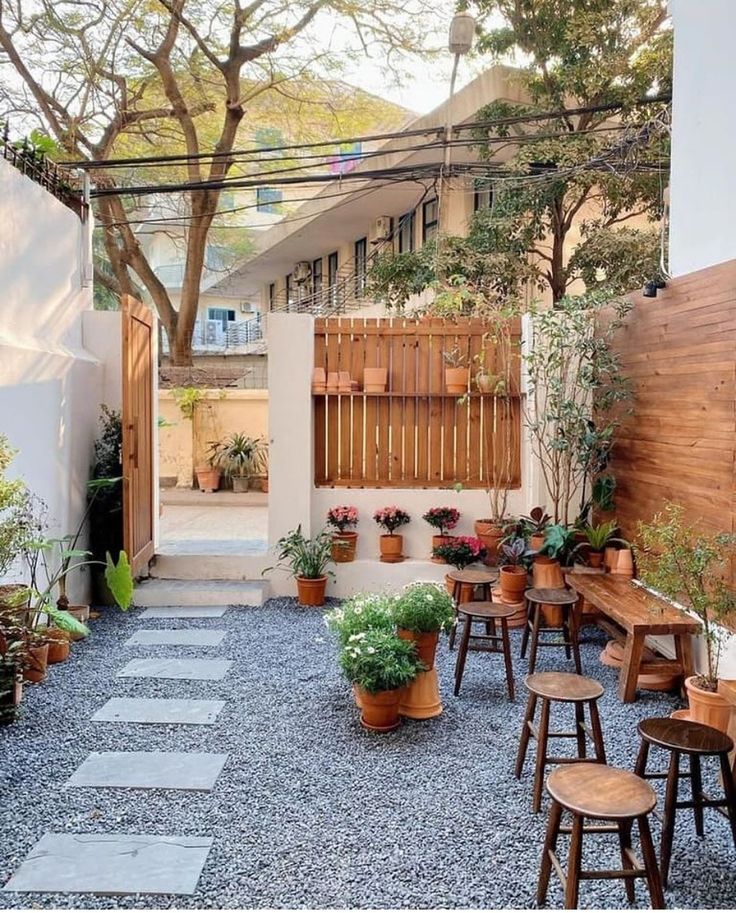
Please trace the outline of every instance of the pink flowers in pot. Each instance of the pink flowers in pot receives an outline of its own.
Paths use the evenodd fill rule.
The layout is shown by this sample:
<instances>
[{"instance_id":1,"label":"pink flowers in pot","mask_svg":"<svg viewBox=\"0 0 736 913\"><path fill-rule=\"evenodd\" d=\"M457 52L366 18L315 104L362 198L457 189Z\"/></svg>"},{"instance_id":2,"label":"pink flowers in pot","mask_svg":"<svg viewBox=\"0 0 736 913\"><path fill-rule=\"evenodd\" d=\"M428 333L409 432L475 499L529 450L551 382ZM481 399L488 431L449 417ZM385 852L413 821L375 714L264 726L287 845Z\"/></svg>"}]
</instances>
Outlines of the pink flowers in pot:
<instances>
[{"instance_id":1,"label":"pink flowers in pot","mask_svg":"<svg viewBox=\"0 0 736 913\"><path fill-rule=\"evenodd\" d=\"M487 551L482 541L476 537L468 536L453 537L450 542L433 548L433 555L442 559L447 563L461 570L474 562L485 559Z\"/></svg>"},{"instance_id":2,"label":"pink flowers in pot","mask_svg":"<svg viewBox=\"0 0 736 913\"><path fill-rule=\"evenodd\" d=\"M385 529L389 535L393 535L396 529L410 522L410 517L407 512L396 506L389 506L375 511L374 515L374 519L377 524Z\"/></svg>"},{"instance_id":3,"label":"pink flowers in pot","mask_svg":"<svg viewBox=\"0 0 736 913\"><path fill-rule=\"evenodd\" d=\"M457 525L461 516L457 509L450 507L436 507L429 510L423 515L423 519L431 526L438 530L440 536L445 536L449 530L454 529Z\"/></svg>"},{"instance_id":4,"label":"pink flowers in pot","mask_svg":"<svg viewBox=\"0 0 736 913\"><path fill-rule=\"evenodd\" d=\"M327 523L340 532L344 532L356 526L358 522L358 511L356 507L343 505L331 508L327 514Z\"/></svg>"}]
</instances>

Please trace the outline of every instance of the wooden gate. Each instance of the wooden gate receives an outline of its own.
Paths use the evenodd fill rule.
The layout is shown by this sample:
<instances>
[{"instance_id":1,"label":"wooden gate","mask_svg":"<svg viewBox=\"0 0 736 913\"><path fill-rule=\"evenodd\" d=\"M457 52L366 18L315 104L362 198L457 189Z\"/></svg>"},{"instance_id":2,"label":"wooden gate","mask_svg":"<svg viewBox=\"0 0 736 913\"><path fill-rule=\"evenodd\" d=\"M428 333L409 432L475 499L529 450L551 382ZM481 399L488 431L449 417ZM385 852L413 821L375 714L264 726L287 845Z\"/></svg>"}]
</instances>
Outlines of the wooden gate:
<instances>
[{"instance_id":1,"label":"wooden gate","mask_svg":"<svg viewBox=\"0 0 736 913\"><path fill-rule=\"evenodd\" d=\"M153 402L153 344L154 322L152 313L138 301L130 296L123 296L122 366L123 370L122 387L123 467L124 489L124 545L135 577L147 574L148 564L154 553L153 518L154 495L153 430L154 407Z\"/></svg>"}]
</instances>

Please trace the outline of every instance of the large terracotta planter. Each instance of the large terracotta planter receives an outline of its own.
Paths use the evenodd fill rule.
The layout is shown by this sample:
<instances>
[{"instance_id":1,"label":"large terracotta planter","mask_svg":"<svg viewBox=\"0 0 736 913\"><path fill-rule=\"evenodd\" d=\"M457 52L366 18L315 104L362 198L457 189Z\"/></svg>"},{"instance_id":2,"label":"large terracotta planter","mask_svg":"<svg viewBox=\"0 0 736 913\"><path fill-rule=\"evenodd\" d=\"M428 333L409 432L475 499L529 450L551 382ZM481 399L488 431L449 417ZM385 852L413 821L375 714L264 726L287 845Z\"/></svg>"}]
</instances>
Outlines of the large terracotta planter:
<instances>
[{"instance_id":1,"label":"large terracotta planter","mask_svg":"<svg viewBox=\"0 0 736 913\"><path fill-rule=\"evenodd\" d=\"M331 551L333 561L337 563L347 563L355 561L358 534L350 531L344 532L337 532L333 534L333 543Z\"/></svg>"},{"instance_id":2,"label":"large terracotta planter","mask_svg":"<svg viewBox=\"0 0 736 913\"><path fill-rule=\"evenodd\" d=\"M530 548L536 551L540 549L544 545L545 537L545 533L534 533L530 538Z\"/></svg>"},{"instance_id":3,"label":"large terracotta planter","mask_svg":"<svg viewBox=\"0 0 736 913\"><path fill-rule=\"evenodd\" d=\"M213 492L218 489L220 481L220 471L207 466L195 468L197 480L200 491L207 492Z\"/></svg>"},{"instance_id":4,"label":"large terracotta planter","mask_svg":"<svg viewBox=\"0 0 736 913\"><path fill-rule=\"evenodd\" d=\"M427 671L419 673L412 683L401 691L401 698L399 706L399 714L404 717L421 720L428 719L441 715L443 708L440 697L438 675L436 667Z\"/></svg>"},{"instance_id":5,"label":"large terracotta planter","mask_svg":"<svg viewBox=\"0 0 736 913\"><path fill-rule=\"evenodd\" d=\"M32 683L40 683L46 678L48 659L49 645L47 642L42 644L36 644L28 647L23 673L24 681Z\"/></svg>"},{"instance_id":6,"label":"large terracotta planter","mask_svg":"<svg viewBox=\"0 0 736 913\"><path fill-rule=\"evenodd\" d=\"M462 395L468 392L469 378L469 368L465 367L447 367L445 370L445 389L448 394L455 394Z\"/></svg>"},{"instance_id":7,"label":"large terracotta planter","mask_svg":"<svg viewBox=\"0 0 736 913\"><path fill-rule=\"evenodd\" d=\"M397 632L398 636L407 641L414 642L416 646L418 656L427 667L429 669L434 668L436 652L439 639L439 632L418 633L404 628L398 627Z\"/></svg>"},{"instance_id":8,"label":"large terracotta planter","mask_svg":"<svg viewBox=\"0 0 736 913\"><path fill-rule=\"evenodd\" d=\"M310 578L296 577L298 600L301 605L308 606L322 606L325 601L325 592L328 579L326 575L318 578Z\"/></svg>"},{"instance_id":9,"label":"large terracotta planter","mask_svg":"<svg viewBox=\"0 0 736 913\"><path fill-rule=\"evenodd\" d=\"M528 584L527 571L522 567L507 565L500 568L499 579L502 602L509 604L515 604L522 601Z\"/></svg>"},{"instance_id":10,"label":"large terracotta planter","mask_svg":"<svg viewBox=\"0 0 736 913\"><path fill-rule=\"evenodd\" d=\"M459 603L461 604L474 601L475 587L473 584L464 583L460 585L460 590ZM454 599L455 587L455 582L449 575L445 575L445 583L447 591Z\"/></svg>"},{"instance_id":11,"label":"large terracotta planter","mask_svg":"<svg viewBox=\"0 0 736 913\"><path fill-rule=\"evenodd\" d=\"M388 732L396 729L400 724L399 708L402 694L401 688L372 694L358 686L357 691L362 711L360 719L361 725L366 729L378 732Z\"/></svg>"},{"instance_id":12,"label":"large terracotta planter","mask_svg":"<svg viewBox=\"0 0 736 913\"><path fill-rule=\"evenodd\" d=\"M48 644L48 663L52 664L64 662L70 656L70 641L67 633L57 628L51 628L48 632L49 641Z\"/></svg>"},{"instance_id":13,"label":"large terracotta planter","mask_svg":"<svg viewBox=\"0 0 736 913\"><path fill-rule=\"evenodd\" d=\"M391 535L380 535L380 560L385 563L396 563L404 561L403 548L403 536L399 534Z\"/></svg>"},{"instance_id":14,"label":"large terracotta planter","mask_svg":"<svg viewBox=\"0 0 736 913\"><path fill-rule=\"evenodd\" d=\"M712 727L724 732L728 732L732 709L731 703L719 692L713 692L702 689L696 683L697 676L690 676L685 681L689 704L689 719Z\"/></svg>"},{"instance_id":15,"label":"large terracotta planter","mask_svg":"<svg viewBox=\"0 0 736 913\"><path fill-rule=\"evenodd\" d=\"M535 588L556 589L564 587L564 578L559 561L546 556L537 556L534 560L532 568L533 584ZM547 625L554 627L561 626L563 618L562 607L544 603L541 608L542 614Z\"/></svg>"},{"instance_id":16,"label":"large terracotta planter","mask_svg":"<svg viewBox=\"0 0 736 913\"><path fill-rule=\"evenodd\" d=\"M388 377L388 370L385 368L365 368L363 375L363 388L365 393L381 393L386 392Z\"/></svg>"},{"instance_id":17,"label":"large terracotta planter","mask_svg":"<svg viewBox=\"0 0 736 913\"><path fill-rule=\"evenodd\" d=\"M501 526L489 520L476 520L474 526L476 537L482 541L487 551L485 562L488 566L497 564L499 555L499 544L503 536L503 530Z\"/></svg>"},{"instance_id":18,"label":"large terracotta planter","mask_svg":"<svg viewBox=\"0 0 736 913\"><path fill-rule=\"evenodd\" d=\"M434 556L434 549L440 546L451 543L455 536L432 535L432 543L431 562L438 564L445 564L447 563L443 558Z\"/></svg>"},{"instance_id":19,"label":"large terracotta planter","mask_svg":"<svg viewBox=\"0 0 736 913\"><path fill-rule=\"evenodd\" d=\"M615 566L611 566L611 573L628 577L632 579L634 575L633 556L631 549L625 548L617 551Z\"/></svg>"}]
</instances>

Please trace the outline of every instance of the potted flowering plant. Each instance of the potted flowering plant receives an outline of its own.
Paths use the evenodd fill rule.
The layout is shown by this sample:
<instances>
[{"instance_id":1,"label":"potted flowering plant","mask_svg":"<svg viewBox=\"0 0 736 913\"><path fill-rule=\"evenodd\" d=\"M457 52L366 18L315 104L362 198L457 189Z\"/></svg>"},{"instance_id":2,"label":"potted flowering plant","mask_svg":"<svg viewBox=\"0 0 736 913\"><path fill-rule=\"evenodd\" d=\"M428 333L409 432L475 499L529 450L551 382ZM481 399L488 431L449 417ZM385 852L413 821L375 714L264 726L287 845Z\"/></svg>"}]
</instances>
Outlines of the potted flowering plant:
<instances>
[{"instance_id":1,"label":"potted flowering plant","mask_svg":"<svg viewBox=\"0 0 736 913\"><path fill-rule=\"evenodd\" d=\"M448 593L433 583L417 583L407 586L395 600L393 612L399 637L414 642L420 657L429 670L433 668L438 641L440 632L449 630L454 620L454 609L452 600Z\"/></svg>"},{"instance_id":2,"label":"potted flowering plant","mask_svg":"<svg viewBox=\"0 0 736 913\"><path fill-rule=\"evenodd\" d=\"M433 556L440 558L444 563L449 564L460 570L476 562L483 562L487 555L487 550L480 538L468 536L456 536L450 541L433 549ZM462 584L460 602L473 601L474 587L470 584ZM447 589L451 595L454 591L454 581L447 575L445 581Z\"/></svg>"},{"instance_id":3,"label":"potted flowering plant","mask_svg":"<svg viewBox=\"0 0 736 913\"><path fill-rule=\"evenodd\" d=\"M455 528L459 522L460 514L457 509L449 507L438 507L429 509L422 517L429 525L438 530L437 534L432 536L432 549L449 541L452 537L448 535L448 531ZM433 556L432 559L435 563L442 563L442 559Z\"/></svg>"},{"instance_id":4,"label":"potted flowering plant","mask_svg":"<svg viewBox=\"0 0 736 913\"><path fill-rule=\"evenodd\" d=\"M386 534L380 536L380 558L381 562L394 563L404 561L403 548L403 536L395 534L396 529L410 522L410 517L407 512L395 506L388 506L375 511L374 520L379 526L386 530Z\"/></svg>"},{"instance_id":5,"label":"potted flowering plant","mask_svg":"<svg viewBox=\"0 0 736 913\"><path fill-rule=\"evenodd\" d=\"M331 508L327 514L327 524L337 531L333 533L332 546L332 560L338 563L352 562L355 558L358 534L352 529L358 524L358 511L356 507L343 505Z\"/></svg>"},{"instance_id":6,"label":"potted flowering plant","mask_svg":"<svg viewBox=\"0 0 736 913\"><path fill-rule=\"evenodd\" d=\"M509 604L517 604L522 602L527 585L528 577L527 569L523 562L533 554L527 547L526 541L520 537L513 537L501 544L501 551L504 561L499 572L499 578L502 602Z\"/></svg>"},{"instance_id":7,"label":"potted flowering plant","mask_svg":"<svg viewBox=\"0 0 736 913\"><path fill-rule=\"evenodd\" d=\"M402 691L425 667L418 655L414 643L403 639L392 633L373 628L350 636L340 655L340 665L347 679L356 687L362 711L360 721L364 728L379 732L387 732L396 729L400 725L399 708Z\"/></svg>"},{"instance_id":8,"label":"potted flowering plant","mask_svg":"<svg viewBox=\"0 0 736 913\"><path fill-rule=\"evenodd\" d=\"M343 648L353 635L366 631L376 629L390 632L394 631L395 625L394 613L395 597L387 594L357 594L325 614L324 619L329 630L336 635Z\"/></svg>"}]
</instances>

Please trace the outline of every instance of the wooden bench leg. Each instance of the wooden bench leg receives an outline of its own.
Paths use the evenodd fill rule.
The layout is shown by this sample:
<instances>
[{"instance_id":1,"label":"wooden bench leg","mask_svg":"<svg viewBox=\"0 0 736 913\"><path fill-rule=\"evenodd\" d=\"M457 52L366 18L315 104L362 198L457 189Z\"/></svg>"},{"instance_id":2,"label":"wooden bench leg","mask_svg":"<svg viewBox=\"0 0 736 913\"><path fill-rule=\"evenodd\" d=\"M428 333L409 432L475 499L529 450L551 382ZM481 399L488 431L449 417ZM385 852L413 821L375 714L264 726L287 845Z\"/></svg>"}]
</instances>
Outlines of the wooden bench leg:
<instances>
[{"instance_id":1,"label":"wooden bench leg","mask_svg":"<svg viewBox=\"0 0 736 913\"><path fill-rule=\"evenodd\" d=\"M683 675L682 693L685 694L684 684L684 680L694 673L694 667L692 651L692 642L691 635L687 634L676 634L674 637L676 655L676 659L682 667Z\"/></svg>"},{"instance_id":2,"label":"wooden bench leg","mask_svg":"<svg viewBox=\"0 0 736 913\"><path fill-rule=\"evenodd\" d=\"M636 698L637 682L643 653L645 637L644 633L634 633L627 636L622 666L620 671L619 688L619 697L625 703L633 702Z\"/></svg>"}]
</instances>

